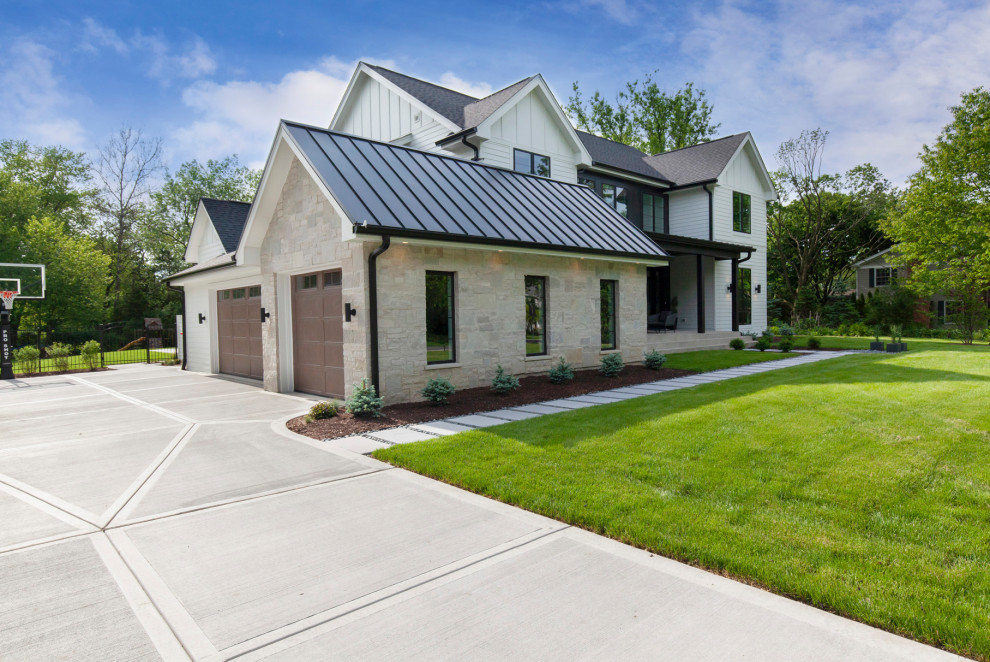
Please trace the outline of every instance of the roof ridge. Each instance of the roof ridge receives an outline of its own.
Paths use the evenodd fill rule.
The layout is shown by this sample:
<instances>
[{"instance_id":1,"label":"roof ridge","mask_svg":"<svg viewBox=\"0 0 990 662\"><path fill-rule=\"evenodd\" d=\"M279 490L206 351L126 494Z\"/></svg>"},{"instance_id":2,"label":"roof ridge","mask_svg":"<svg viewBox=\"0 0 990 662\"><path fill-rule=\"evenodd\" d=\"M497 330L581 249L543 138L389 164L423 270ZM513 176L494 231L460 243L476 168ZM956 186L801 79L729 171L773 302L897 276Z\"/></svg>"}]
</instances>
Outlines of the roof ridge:
<instances>
[{"instance_id":1,"label":"roof ridge","mask_svg":"<svg viewBox=\"0 0 990 662\"><path fill-rule=\"evenodd\" d=\"M381 66L362 61L363 64L373 69L385 71L427 85L452 93L465 97L473 102L480 101L481 99L459 91L419 78Z\"/></svg>"},{"instance_id":2,"label":"roof ridge","mask_svg":"<svg viewBox=\"0 0 990 662\"><path fill-rule=\"evenodd\" d=\"M410 151L432 157L472 166L497 170L535 179L539 181L549 181L583 190L587 189L586 185L558 180L529 173L520 172L509 168L472 160L468 160L455 156L411 147L373 139L358 135L294 121L282 119L279 123L298 127L308 130L313 130L346 138L376 144L395 149Z\"/></svg>"},{"instance_id":3,"label":"roof ridge","mask_svg":"<svg viewBox=\"0 0 990 662\"><path fill-rule=\"evenodd\" d=\"M245 204L249 205L253 203L250 202L239 200L226 199L216 198L209 196L201 196L200 200L209 200L219 202L232 203Z\"/></svg>"},{"instance_id":4,"label":"roof ridge","mask_svg":"<svg viewBox=\"0 0 990 662\"><path fill-rule=\"evenodd\" d=\"M701 142L691 145L650 155L645 155L649 158L660 156L705 145L714 143L743 135L749 132L741 132L736 134L732 134L711 140Z\"/></svg>"}]
</instances>

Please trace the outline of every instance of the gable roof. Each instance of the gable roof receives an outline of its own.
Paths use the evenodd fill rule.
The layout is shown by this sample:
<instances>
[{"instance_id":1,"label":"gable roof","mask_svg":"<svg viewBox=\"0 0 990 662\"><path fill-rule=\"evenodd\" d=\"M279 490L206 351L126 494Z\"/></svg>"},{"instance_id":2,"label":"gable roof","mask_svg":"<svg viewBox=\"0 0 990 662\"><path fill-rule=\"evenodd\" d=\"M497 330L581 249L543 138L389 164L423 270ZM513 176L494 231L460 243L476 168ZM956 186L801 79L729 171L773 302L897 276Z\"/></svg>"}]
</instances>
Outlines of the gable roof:
<instances>
[{"instance_id":1,"label":"gable roof","mask_svg":"<svg viewBox=\"0 0 990 662\"><path fill-rule=\"evenodd\" d=\"M251 204L239 201L213 199L204 197L200 201L206 210L226 252L230 253L236 250L247 219Z\"/></svg>"},{"instance_id":2,"label":"gable roof","mask_svg":"<svg viewBox=\"0 0 990 662\"><path fill-rule=\"evenodd\" d=\"M661 172L646 161L647 155L637 148L583 131L575 131L590 154L594 165L610 167L662 181L669 184L674 183L666 179Z\"/></svg>"},{"instance_id":3,"label":"gable roof","mask_svg":"<svg viewBox=\"0 0 990 662\"><path fill-rule=\"evenodd\" d=\"M530 76L480 99L469 95L375 65L365 64L368 68L374 71L417 99L462 129L472 128L477 126L496 111L536 76Z\"/></svg>"},{"instance_id":4,"label":"gable roof","mask_svg":"<svg viewBox=\"0 0 990 662\"><path fill-rule=\"evenodd\" d=\"M853 263L850 267L857 268L874 260L884 255L893 250L894 246L892 246L887 248L865 258Z\"/></svg>"},{"instance_id":5,"label":"gable roof","mask_svg":"<svg viewBox=\"0 0 990 662\"><path fill-rule=\"evenodd\" d=\"M354 225L354 232L481 244L490 244L655 260L668 257L658 245L586 187L520 173L475 162L412 149L319 128L283 121L282 128Z\"/></svg>"},{"instance_id":6,"label":"gable roof","mask_svg":"<svg viewBox=\"0 0 990 662\"><path fill-rule=\"evenodd\" d=\"M685 186L713 180L718 178L749 134L740 133L691 146L646 157L645 162L660 172L677 186Z\"/></svg>"}]
</instances>

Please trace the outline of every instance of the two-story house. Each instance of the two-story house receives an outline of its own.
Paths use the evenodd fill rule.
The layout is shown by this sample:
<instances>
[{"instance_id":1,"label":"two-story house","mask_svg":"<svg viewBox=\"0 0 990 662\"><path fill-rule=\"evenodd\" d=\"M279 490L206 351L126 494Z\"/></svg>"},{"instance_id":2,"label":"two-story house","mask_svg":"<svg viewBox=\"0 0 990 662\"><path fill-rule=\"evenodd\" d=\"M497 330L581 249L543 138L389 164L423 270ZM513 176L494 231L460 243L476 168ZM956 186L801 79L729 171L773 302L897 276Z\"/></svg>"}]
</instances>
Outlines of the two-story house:
<instances>
[{"instance_id":1,"label":"two-story house","mask_svg":"<svg viewBox=\"0 0 990 662\"><path fill-rule=\"evenodd\" d=\"M561 355L578 367L596 367L605 353L620 351L627 362L638 362L649 348L672 351L728 345L728 339L766 326L766 203L776 195L752 136L746 132L655 156L574 129L541 75L532 76L480 99L373 65L359 64L328 129L281 122L251 207L202 201L185 257L196 265L170 278L171 285L184 289L186 369L263 378L266 389L344 397L355 382L368 377L390 402L414 400L429 377L446 376L460 389L487 384L498 364L515 374L543 372Z\"/></svg>"}]
</instances>

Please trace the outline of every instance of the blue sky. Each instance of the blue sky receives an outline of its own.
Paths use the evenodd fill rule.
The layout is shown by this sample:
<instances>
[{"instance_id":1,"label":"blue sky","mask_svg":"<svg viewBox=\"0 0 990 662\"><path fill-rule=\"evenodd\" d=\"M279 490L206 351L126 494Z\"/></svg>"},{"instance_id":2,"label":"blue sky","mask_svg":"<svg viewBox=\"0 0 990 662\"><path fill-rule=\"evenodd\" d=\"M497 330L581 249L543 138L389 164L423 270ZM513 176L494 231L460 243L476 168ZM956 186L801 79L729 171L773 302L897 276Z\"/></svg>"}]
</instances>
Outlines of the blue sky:
<instances>
[{"instance_id":1,"label":"blue sky","mask_svg":"<svg viewBox=\"0 0 990 662\"><path fill-rule=\"evenodd\" d=\"M628 0L497 2L238 2L7 2L0 23L0 138L26 138L38 144L58 143L89 152L125 123L165 140L170 165L236 153L249 165L262 165L280 117L326 126L357 60L365 59L479 96L534 73L541 72L564 104L574 81L612 96L629 80L659 68L659 78L672 90L689 80L708 91L722 134L752 131L770 168L779 143L806 128L821 127L831 131L825 167L836 172L869 160L898 185L917 168L916 154L948 120L948 108L962 92L987 83L990 70L990 1L842 2L751 2L727 0L651 3Z\"/></svg>"}]
</instances>

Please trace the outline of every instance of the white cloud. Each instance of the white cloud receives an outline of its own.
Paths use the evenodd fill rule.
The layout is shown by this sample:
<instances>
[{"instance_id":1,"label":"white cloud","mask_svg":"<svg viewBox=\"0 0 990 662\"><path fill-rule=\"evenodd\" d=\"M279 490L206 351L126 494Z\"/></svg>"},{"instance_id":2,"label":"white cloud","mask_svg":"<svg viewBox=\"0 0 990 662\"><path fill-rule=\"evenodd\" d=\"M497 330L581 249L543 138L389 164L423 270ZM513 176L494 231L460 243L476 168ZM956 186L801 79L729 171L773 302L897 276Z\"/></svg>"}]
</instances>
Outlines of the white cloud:
<instances>
[{"instance_id":1,"label":"white cloud","mask_svg":"<svg viewBox=\"0 0 990 662\"><path fill-rule=\"evenodd\" d=\"M148 73L153 77L166 82L174 78L186 78L195 79L212 73L217 69L217 64L208 45L199 36L194 36L179 47L174 47L161 35L146 35L138 31L130 41L135 49L146 52L150 58Z\"/></svg>"},{"instance_id":2,"label":"white cloud","mask_svg":"<svg viewBox=\"0 0 990 662\"><path fill-rule=\"evenodd\" d=\"M84 18L83 23L83 28L81 48L89 52L94 53L103 48L110 48L120 54L126 54L129 50L129 46L113 29L103 25L91 18Z\"/></svg>"},{"instance_id":3,"label":"white cloud","mask_svg":"<svg viewBox=\"0 0 990 662\"><path fill-rule=\"evenodd\" d=\"M491 85L483 82L472 83L462 79L452 72L444 72L440 78L440 85L471 96L482 98L491 94L493 90Z\"/></svg>"},{"instance_id":4,"label":"white cloud","mask_svg":"<svg viewBox=\"0 0 990 662\"><path fill-rule=\"evenodd\" d=\"M229 81L224 83L197 81L185 89L182 95L183 103L196 113L197 119L190 124L177 130L173 135L176 151L186 158L214 158L237 153L254 168L263 164L280 118L327 127L347 84L354 64L345 64L334 58L326 58L314 68L289 72L276 82L248 81Z\"/></svg>"},{"instance_id":5,"label":"white cloud","mask_svg":"<svg viewBox=\"0 0 990 662\"><path fill-rule=\"evenodd\" d=\"M815 3L782 2L758 14L741 9L735 2L726 1L715 11L696 15L697 27L685 35L682 48L701 63L700 74L693 76L700 87L708 88L724 133L752 130L761 144L771 168L777 144L805 129L820 126L831 131L825 166L836 172L869 160L898 185L917 168L916 156L924 142L931 143L949 118L946 107L957 102L961 93L985 82L985 74L990 68L990 6L952 6L936 0L916 0L912 3L882 2L862 8L831 0Z\"/></svg>"},{"instance_id":6,"label":"white cloud","mask_svg":"<svg viewBox=\"0 0 990 662\"><path fill-rule=\"evenodd\" d=\"M70 112L76 101L63 91L61 81L54 73L53 64L56 52L41 44L24 38L12 42L0 59L0 123L8 137L23 137L36 144L59 144L77 150L85 148L85 132L81 124Z\"/></svg>"}]
</instances>

